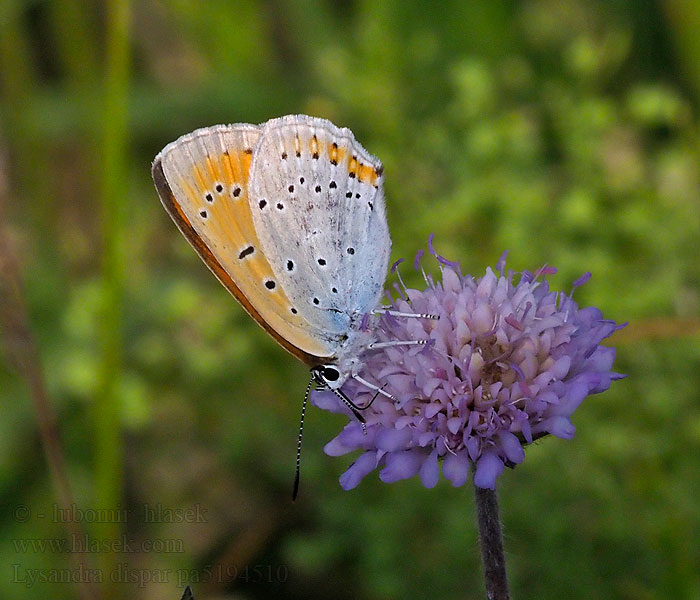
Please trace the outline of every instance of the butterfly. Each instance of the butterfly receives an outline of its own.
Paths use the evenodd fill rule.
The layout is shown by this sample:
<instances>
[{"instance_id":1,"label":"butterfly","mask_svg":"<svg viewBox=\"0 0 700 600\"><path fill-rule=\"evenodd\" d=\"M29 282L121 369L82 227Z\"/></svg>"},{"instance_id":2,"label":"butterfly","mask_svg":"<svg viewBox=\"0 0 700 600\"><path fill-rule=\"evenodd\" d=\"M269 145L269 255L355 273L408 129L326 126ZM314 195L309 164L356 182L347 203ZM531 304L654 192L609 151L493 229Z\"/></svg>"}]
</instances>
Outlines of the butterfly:
<instances>
[{"instance_id":1,"label":"butterfly","mask_svg":"<svg viewBox=\"0 0 700 600\"><path fill-rule=\"evenodd\" d=\"M327 120L303 115L289 115L258 125L245 124L219 125L196 130L167 145L153 160L152 174L160 199L169 215L212 272L245 309L281 346L312 368L304 405L312 382L333 391L364 424L359 407L339 389L350 377L385 397L394 397L360 376L362 352L374 347L415 341L376 342L375 316L383 311L380 305L391 249L383 189L383 164L362 147L348 128L338 128Z\"/></svg>"}]
</instances>

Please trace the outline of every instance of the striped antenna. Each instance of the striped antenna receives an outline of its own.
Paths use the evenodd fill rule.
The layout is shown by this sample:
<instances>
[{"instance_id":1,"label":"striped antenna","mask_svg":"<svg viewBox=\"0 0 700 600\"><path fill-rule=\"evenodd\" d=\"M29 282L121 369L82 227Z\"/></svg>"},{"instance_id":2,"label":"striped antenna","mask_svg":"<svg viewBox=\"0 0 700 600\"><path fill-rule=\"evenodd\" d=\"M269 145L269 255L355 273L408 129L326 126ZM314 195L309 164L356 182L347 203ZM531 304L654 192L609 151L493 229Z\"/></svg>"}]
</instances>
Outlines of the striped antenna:
<instances>
[{"instance_id":1,"label":"striped antenna","mask_svg":"<svg viewBox=\"0 0 700 600\"><path fill-rule=\"evenodd\" d=\"M293 489L292 500L295 501L298 495L300 480L300 465L303 434L303 429L307 404L309 397L312 384L314 381L313 375L307 386L302 406L301 416L298 437L296 457L296 463L294 484Z\"/></svg>"}]
</instances>

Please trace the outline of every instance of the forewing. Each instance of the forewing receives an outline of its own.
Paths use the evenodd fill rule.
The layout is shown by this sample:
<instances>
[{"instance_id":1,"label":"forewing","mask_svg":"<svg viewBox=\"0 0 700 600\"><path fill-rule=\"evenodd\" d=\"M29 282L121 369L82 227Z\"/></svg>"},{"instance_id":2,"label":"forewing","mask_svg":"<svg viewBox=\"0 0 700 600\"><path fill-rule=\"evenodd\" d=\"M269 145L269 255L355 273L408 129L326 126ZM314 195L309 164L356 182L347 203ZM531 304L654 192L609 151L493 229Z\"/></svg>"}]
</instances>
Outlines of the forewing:
<instances>
[{"instance_id":1,"label":"forewing","mask_svg":"<svg viewBox=\"0 0 700 600\"><path fill-rule=\"evenodd\" d=\"M245 124L228 126L222 125L198 130L171 143L156 157L153 167L153 175L162 203L179 228L212 271L243 306L282 346L309 364L316 364L332 354L332 349L323 339L321 330L309 325L288 294L271 267L261 245L251 214L249 199L249 174L253 151L260 137L260 127Z\"/></svg>"},{"instance_id":2,"label":"forewing","mask_svg":"<svg viewBox=\"0 0 700 600\"><path fill-rule=\"evenodd\" d=\"M383 180L381 163L360 145L349 130L338 128L326 120L301 115L283 117L265 123L255 151L251 168L251 206L253 221L260 234L260 243L273 271L302 315L341 343L348 331L350 318L376 309L385 280L391 244L387 226L382 186Z\"/></svg>"}]
</instances>

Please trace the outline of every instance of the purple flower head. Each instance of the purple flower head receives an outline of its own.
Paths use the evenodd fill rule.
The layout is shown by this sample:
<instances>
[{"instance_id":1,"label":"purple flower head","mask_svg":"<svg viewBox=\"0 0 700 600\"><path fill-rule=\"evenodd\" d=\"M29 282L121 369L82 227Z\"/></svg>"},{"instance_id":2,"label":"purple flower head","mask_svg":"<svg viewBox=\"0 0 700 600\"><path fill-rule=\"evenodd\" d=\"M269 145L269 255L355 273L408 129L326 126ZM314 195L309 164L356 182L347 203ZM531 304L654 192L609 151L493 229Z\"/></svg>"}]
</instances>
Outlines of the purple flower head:
<instances>
[{"instance_id":1,"label":"purple flower head","mask_svg":"<svg viewBox=\"0 0 700 600\"><path fill-rule=\"evenodd\" d=\"M381 481L392 482L418 475L428 489L438 484L439 469L454 487L465 484L472 464L476 486L493 489L505 466L513 467L524 460L524 445L548 434L569 440L576 430L569 418L587 395L607 390L612 381L624 377L611 371L616 350L599 344L621 327L593 307L581 308L565 293L551 291L545 277L557 271L548 265L533 273L505 271L505 253L498 262L498 275L490 268L479 279L460 273L459 265L440 256L432 248L432 235L428 250L437 259L442 275L440 283L425 275L426 290L408 289L401 283L396 301L391 298L393 311L440 316L436 319L381 316L377 341L426 340L426 345L384 347L366 352L361 377L377 385L396 399L378 395L369 409L363 410L367 432L331 392L315 391L311 402L324 409L350 414L350 422L325 448L327 455L338 456L358 450L363 452L340 478L343 489L354 489L365 475L378 468ZM351 378L342 389L359 406L367 406L376 394ZM589 273L575 281L574 288L587 282ZM421 252L414 263L420 269Z\"/></svg>"}]
</instances>

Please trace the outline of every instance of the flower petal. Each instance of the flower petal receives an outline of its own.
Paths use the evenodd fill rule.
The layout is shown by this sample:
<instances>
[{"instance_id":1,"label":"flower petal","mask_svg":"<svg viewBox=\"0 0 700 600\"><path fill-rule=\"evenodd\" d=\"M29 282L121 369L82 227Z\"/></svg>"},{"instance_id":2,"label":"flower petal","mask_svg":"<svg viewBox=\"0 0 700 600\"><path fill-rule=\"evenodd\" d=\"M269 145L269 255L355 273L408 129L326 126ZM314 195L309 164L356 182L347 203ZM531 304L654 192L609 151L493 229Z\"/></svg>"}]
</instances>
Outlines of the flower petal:
<instances>
[{"instance_id":1,"label":"flower petal","mask_svg":"<svg viewBox=\"0 0 700 600\"><path fill-rule=\"evenodd\" d=\"M504 464L500 458L493 452L482 454L482 457L476 462L476 471L474 477L474 484L478 487L485 489L495 489L495 484L498 477L504 470Z\"/></svg>"},{"instance_id":2,"label":"flower petal","mask_svg":"<svg viewBox=\"0 0 700 600\"><path fill-rule=\"evenodd\" d=\"M571 439L575 432L575 426L571 423L569 419L563 416L555 416L545 421L544 425L544 429L557 437L564 439Z\"/></svg>"},{"instance_id":3,"label":"flower petal","mask_svg":"<svg viewBox=\"0 0 700 600\"><path fill-rule=\"evenodd\" d=\"M500 447L507 459L516 464L523 462L525 454L521 444L517 437L513 434L507 431L503 431L498 433L498 438L500 443Z\"/></svg>"},{"instance_id":4,"label":"flower petal","mask_svg":"<svg viewBox=\"0 0 700 600\"><path fill-rule=\"evenodd\" d=\"M408 450L406 451L393 452L386 455L386 466L380 473L380 479L387 484L414 476L419 470L426 457L424 453L418 450Z\"/></svg>"},{"instance_id":5,"label":"flower petal","mask_svg":"<svg viewBox=\"0 0 700 600\"><path fill-rule=\"evenodd\" d=\"M387 452L393 452L397 450L404 449L410 442L412 438L412 432L410 428L404 428L399 430L392 428L383 428L376 434L376 447Z\"/></svg>"},{"instance_id":6,"label":"flower petal","mask_svg":"<svg viewBox=\"0 0 700 600\"><path fill-rule=\"evenodd\" d=\"M461 428L464 422L462 418L458 417L453 417L447 420L447 428L452 434L456 435Z\"/></svg>"},{"instance_id":7,"label":"flower petal","mask_svg":"<svg viewBox=\"0 0 700 600\"><path fill-rule=\"evenodd\" d=\"M430 489L436 486L439 478L438 455L437 450L434 450L424 461L419 471L419 475L423 484L426 488Z\"/></svg>"},{"instance_id":8,"label":"flower petal","mask_svg":"<svg viewBox=\"0 0 700 600\"><path fill-rule=\"evenodd\" d=\"M365 476L375 469L377 465L377 455L376 451L367 451L358 458L341 476L339 480L341 485L346 491L355 488Z\"/></svg>"},{"instance_id":9,"label":"flower petal","mask_svg":"<svg viewBox=\"0 0 700 600\"><path fill-rule=\"evenodd\" d=\"M456 454L448 453L446 454L442 467L442 471L445 478L449 480L454 487L460 487L467 481L469 472L469 461L466 452L462 451Z\"/></svg>"}]
</instances>

